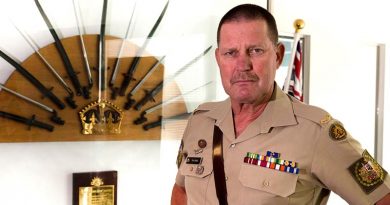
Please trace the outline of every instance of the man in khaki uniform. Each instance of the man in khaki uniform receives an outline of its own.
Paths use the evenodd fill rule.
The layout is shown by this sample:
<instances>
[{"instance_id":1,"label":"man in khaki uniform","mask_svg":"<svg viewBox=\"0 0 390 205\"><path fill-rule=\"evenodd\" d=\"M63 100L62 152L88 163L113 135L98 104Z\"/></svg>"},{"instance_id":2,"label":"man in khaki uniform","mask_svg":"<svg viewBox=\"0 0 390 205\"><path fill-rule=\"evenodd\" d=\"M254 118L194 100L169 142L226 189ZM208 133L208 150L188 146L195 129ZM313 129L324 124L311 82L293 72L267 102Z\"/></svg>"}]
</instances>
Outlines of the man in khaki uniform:
<instances>
[{"instance_id":1,"label":"man in khaki uniform","mask_svg":"<svg viewBox=\"0 0 390 205\"><path fill-rule=\"evenodd\" d=\"M284 46L278 42L278 34L275 20L269 12L258 6L246 4L233 8L223 17L218 28L218 47L215 52L216 58L220 69L223 86L230 98L222 102L208 103L199 106L190 118L184 134L177 161L179 168L172 194L172 204L211 205L222 204L239 205L278 204L326 204L331 190L351 204L390 204L390 180L385 170L349 135L340 122L334 119L325 111L319 108L307 105L283 93L274 81L276 69L280 66L284 53Z\"/></svg>"}]
</instances>

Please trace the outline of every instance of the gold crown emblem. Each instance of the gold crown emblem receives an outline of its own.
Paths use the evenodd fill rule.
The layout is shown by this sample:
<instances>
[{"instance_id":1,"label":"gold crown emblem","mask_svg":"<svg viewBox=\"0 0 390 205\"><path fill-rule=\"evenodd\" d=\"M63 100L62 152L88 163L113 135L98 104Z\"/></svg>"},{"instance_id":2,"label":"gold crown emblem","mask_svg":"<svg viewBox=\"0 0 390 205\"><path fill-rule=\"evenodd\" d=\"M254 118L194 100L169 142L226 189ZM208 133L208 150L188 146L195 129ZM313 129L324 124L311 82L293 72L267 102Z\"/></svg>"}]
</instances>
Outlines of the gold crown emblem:
<instances>
[{"instance_id":1,"label":"gold crown emblem","mask_svg":"<svg viewBox=\"0 0 390 205\"><path fill-rule=\"evenodd\" d=\"M92 103L88 105L83 109L79 113L82 125L82 134L118 134L121 132L120 128L123 117L123 113L117 106L110 102L105 100L101 100L100 102L98 101Z\"/></svg>"},{"instance_id":2,"label":"gold crown emblem","mask_svg":"<svg viewBox=\"0 0 390 205\"><path fill-rule=\"evenodd\" d=\"M91 182L91 185L94 186L100 186L104 184L103 180L102 179L98 177L94 177Z\"/></svg>"}]
</instances>

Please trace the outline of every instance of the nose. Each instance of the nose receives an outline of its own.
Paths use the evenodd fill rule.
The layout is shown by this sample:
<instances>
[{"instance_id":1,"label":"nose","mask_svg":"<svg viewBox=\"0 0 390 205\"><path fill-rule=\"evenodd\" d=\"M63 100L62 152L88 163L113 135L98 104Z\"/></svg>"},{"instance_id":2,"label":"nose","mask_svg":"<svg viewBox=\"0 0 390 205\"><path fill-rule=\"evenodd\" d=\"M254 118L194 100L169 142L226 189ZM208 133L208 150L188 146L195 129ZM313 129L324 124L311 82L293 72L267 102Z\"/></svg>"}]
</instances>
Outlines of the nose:
<instances>
[{"instance_id":1,"label":"nose","mask_svg":"<svg viewBox=\"0 0 390 205\"><path fill-rule=\"evenodd\" d=\"M245 53L242 53L238 56L236 64L236 69L239 71L248 71L252 69L252 64L250 58L250 56L249 55Z\"/></svg>"}]
</instances>

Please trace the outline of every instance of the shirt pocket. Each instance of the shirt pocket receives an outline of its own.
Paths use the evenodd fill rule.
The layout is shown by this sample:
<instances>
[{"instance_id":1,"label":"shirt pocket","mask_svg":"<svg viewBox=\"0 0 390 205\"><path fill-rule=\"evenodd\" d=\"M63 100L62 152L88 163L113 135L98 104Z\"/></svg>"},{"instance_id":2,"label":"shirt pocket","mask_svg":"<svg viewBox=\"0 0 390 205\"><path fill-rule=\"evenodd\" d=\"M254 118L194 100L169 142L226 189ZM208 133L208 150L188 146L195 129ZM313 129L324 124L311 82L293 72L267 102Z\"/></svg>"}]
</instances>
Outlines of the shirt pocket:
<instances>
[{"instance_id":1,"label":"shirt pocket","mask_svg":"<svg viewBox=\"0 0 390 205\"><path fill-rule=\"evenodd\" d=\"M214 180L210 180L212 175L212 171L213 171L212 167L211 158L210 160L206 158L202 162L201 164L187 164L185 159L179 169L180 174L184 176L184 182L187 195L187 204L192 205L204 205L208 195L211 195L209 190L211 186L214 186L214 183L209 183Z\"/></svg>"},{"instance_id":2,"label":"shirt pocket","mask_svg":"<svg viewBox=\"0 0 390 205\"><path fill-rule=\"evenodd\" d=\"M296 188L298 178L297 174L288 173L272 169L246 164L242 164L239 176L239 180L243 186L247 187L279 196L283 197L287 197L294 193Z\"/></svg>"}]
</instances>

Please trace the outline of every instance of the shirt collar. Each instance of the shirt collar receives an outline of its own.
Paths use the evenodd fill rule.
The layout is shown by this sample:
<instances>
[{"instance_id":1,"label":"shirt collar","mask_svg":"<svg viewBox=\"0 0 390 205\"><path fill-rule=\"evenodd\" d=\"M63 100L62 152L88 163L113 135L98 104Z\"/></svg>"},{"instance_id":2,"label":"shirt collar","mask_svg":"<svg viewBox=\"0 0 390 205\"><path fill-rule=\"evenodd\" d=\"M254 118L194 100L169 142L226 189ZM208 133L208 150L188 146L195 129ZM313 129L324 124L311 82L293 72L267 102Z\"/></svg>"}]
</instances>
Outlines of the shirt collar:
<instances>
[{"instance_id":1,"label":"shirt collar","mask_svg":"<svg viewBox=\"0 0 390 205\"><path fill-rule=\"evenodd\" d=\"M255 121L251 123L248 128L257 129L257 133L265 133L269 132L272 127L278 127L283 126L294 125L298 123L295 117L291 101L287 95L281 90L279 86L275 83L273 95L271 99L268 103L264 111Z\"/></svg>"},{"instance_id":2,"label":"shirt collar","mask_svg":"<svg viewBox=\"0 0 390 205\"><path fill-rule=\"evenodd\" d=\"M294 114L291 101L287 95L281 90L279 86L275 83L273 94L264 111L260 116L247 127L243 134L257 135L257 134L270 132L271 128L276 127L292 125L298 124ZM230 98L229 98L219 103L212 103L202 106L202 110L209 110L204 114L211 118L216 120L216 125L220 127L224 131L234 134L231 104Z\"/></svg>"}]
</instances>

